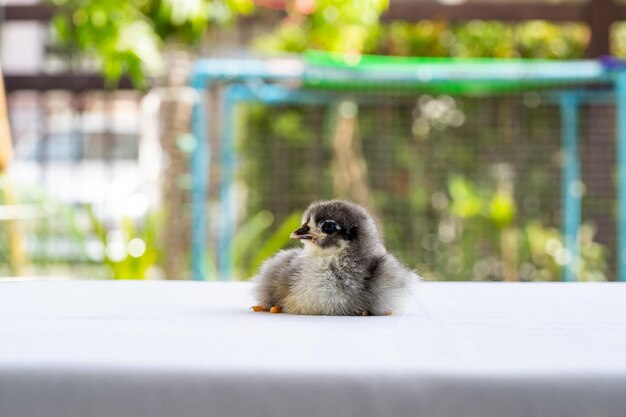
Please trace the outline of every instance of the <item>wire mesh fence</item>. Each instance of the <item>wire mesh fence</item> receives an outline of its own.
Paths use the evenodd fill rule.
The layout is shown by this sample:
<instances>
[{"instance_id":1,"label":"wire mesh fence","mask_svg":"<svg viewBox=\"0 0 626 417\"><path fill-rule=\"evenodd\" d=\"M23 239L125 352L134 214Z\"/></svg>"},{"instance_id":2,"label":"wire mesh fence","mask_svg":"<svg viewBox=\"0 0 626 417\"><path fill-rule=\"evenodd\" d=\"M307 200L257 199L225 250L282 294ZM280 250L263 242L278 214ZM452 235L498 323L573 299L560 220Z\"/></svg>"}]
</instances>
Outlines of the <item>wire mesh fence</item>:
<instances>
[{"instance_id":1,"label":"wire mesh fence","mask_svg":"<svg viewBox=\"0 0 626 417\"><path fill-rule=\"evenodd\" d=\"M214 221L209 256L217 259L218 268L231 274L230 268L220 268L220 263L233 264L237 278L251 277L266 253L297 243L289 241L289 229L299 222L299 213L313 200L343 197L366 205L378 220L384 232L388 248L429 280L561 280L564 266L574 262L574 254L567 250L562 229L564 203L562 192L563 166L567 163L562 141L562 106L553 90L529 89L479 97L428 93L407 94L406 90L383 88L336 95L331 103L294 105L238 104L236 120L237 171L235 183L220 186L236 189L234 202L211 214ZM583 197L583 224L577 233L580 244L579 280L604 280L610 275L615 250L613 156L615 119L612 105L603 103L582 105L577 114L581 144L583 175L571 191ZM233 253L224 254L220 225L225 211L237 211L237 226L233 233ZM218 158L214 185L220 183ZM214 153L224 152L215 146Z\"/></svg>"}]
</instances>

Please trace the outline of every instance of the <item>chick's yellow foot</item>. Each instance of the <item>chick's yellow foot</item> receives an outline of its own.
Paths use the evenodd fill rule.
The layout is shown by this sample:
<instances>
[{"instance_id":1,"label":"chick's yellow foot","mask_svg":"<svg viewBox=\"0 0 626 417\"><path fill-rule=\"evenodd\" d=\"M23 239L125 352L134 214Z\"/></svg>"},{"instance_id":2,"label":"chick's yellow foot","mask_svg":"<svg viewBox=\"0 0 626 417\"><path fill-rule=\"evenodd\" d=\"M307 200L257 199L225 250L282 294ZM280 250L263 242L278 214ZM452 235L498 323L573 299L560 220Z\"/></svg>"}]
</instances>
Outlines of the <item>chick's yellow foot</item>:
<instances>
[{"instance_id":1,"label":"chick's yellow foot","mask_svg":"<svg viewBox=\"0 0 626 417\"><path fill-rule=\"evenodd\" d=\"M264 312L268 311L265 307L257 305L255 306L249 308L255 312Z\"/></svg>"},{"instance_id":2,"label":"chick's yellow foot","mask_svg":"<svg viewBox=\"0 0 626 417\"><path fill-rule=\"evenodd\" d=\"M269 309L270 313L281 313L282 309L282 307L278 306L274 306Z\"/></svg>"}]
</instances>

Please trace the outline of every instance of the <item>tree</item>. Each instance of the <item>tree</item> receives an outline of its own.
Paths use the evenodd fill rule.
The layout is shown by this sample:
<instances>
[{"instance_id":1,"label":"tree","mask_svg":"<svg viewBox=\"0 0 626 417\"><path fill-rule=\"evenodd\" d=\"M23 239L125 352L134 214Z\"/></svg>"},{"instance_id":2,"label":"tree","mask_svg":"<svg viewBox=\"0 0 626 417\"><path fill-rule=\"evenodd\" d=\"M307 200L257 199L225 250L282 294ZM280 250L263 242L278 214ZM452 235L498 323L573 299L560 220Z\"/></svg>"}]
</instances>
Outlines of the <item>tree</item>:
<instances>
[{"instance_id":1,"label":"tree","mask_svg":"<svg viewBox=\"0 0 626 417\"><path fill-rule=\"evenodd\" d=\"M95 58L100 64L102 70L107 79L114 82L127 73L138 86L145 85L147 75L162 75L164 70L163 51L168 44L175 43L190 50L197 46L210 28L233 21L236 16L250 14L254 9L253 0L137 0L133 1L119 0L52 0L56 7L53 23L59 42L69 51L79 51Z\"/></svg>"}]
</instances>

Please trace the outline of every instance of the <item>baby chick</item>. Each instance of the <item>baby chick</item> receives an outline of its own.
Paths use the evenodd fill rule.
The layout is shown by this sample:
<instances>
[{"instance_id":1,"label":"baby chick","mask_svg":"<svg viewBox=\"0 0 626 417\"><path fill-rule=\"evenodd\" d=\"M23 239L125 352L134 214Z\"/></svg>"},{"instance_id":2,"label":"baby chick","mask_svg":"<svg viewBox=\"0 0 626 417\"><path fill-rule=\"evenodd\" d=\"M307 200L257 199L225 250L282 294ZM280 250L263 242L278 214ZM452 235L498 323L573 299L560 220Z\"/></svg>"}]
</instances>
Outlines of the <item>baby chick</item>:
<instances>
[{"instance_id":1,"label":"baby chick","mask_svg":"<svg viewBox=\"0 0 626 417\"><path fill-rule=\"evenodd\" d=\"M263 264L258 275L254 278L258 305L251 308L255 311L265 311L312 315L387 315L398 309L409 294L411 285L420 279L417 275L402 265L397 259L387 252L374 221L364 208L349 202L337 200L312 203L303 214L301 227L291 234L292 238L302 240L304 248L280 251Z\"/></svg>"}]
</instances>

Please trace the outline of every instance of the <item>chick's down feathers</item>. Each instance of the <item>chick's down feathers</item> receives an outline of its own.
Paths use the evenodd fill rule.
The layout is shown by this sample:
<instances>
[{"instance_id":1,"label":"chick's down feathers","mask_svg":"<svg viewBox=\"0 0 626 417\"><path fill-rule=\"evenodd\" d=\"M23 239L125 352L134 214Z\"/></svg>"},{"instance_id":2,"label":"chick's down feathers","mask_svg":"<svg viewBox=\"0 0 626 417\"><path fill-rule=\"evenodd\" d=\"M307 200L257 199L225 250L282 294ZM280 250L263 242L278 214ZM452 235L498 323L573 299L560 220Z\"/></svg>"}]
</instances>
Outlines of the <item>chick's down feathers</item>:
<instances>
[{"instance_id":1,"label":"chick's down feathers","mask_svg":"<svg viewBox=\"0 0 626 417\"><path fill-rule=\"evenodd\" d=\"M312 203L303 214L301 227L292 233L291 237L303 241L303 248L281 251L265 262L254 279L256 296L260 309L267 310L275 306L284 313L314 315L385 315L400 310L411 294L413 284L417 283L420 277L404 266L392 255L387 252L375 223L365 209L353 203L339 200Z\"/></svg>"}]
</instances>

